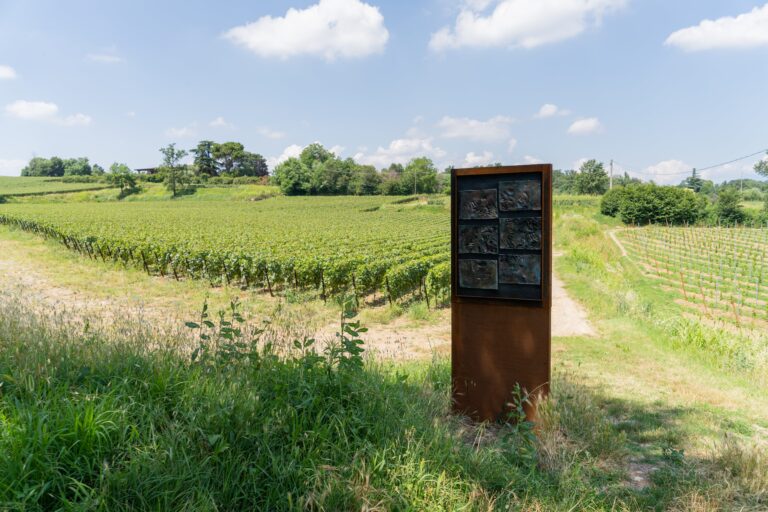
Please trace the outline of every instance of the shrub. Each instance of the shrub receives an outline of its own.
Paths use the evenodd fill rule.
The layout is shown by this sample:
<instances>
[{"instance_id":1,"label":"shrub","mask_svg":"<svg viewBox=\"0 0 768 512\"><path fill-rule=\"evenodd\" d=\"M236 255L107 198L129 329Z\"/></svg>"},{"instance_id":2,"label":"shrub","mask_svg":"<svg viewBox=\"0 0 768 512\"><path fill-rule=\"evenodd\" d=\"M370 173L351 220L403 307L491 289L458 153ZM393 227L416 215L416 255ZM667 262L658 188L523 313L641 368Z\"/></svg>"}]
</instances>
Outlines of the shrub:
<instances>
[{"instance_id":1,"label":"shrub","mask_svg":"<svg viewBox=\"0 0 768 512\"><path fill-rule=\"evenodd\" d=\"M714 210L717 222L730 225L744 222L748 217L740 205L741 199L741 194L736 190L731 188L722 190L718 194L717 199L715 203Z\"/></svg>"},{"instance_id":2,"label":"shrub","mask_svg":"<svg viewBox=\"0 0 768 512\"><path fill-rule=\"evenodd\" d=\"M614 217L618 214L624 197L624 187L617 187L608 191L601 199L600 208L602 214Z\"/></svg>"},{"instance_id":3,"label":"shrub","mask_svg":"<svg viewBox=\"0 0 768 512\"><path fill-rule=\"evenodd\" d=\"M706 199L696 194L691 190L668 186L658 186L654 184L644 184L625 188L620 197L618 213L623 223L639 225L657 223L674 225L693 224L701 220L704 216L706 209Z\"/></svg>"}]
</instances>

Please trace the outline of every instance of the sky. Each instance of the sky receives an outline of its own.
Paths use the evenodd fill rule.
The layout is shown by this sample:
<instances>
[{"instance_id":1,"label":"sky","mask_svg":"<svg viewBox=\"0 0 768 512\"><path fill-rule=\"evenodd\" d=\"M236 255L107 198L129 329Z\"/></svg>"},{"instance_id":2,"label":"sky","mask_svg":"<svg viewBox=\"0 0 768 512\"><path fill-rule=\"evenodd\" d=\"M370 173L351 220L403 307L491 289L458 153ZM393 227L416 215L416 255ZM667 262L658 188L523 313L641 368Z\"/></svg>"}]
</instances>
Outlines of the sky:
<instances>
[{"instance_id":1,"label":"sky","mask_svg":"<svg viewBox=\"0 0 768 512\"><path fill-rule=\"evenodd\" d=\"M440 167L551 162L557 168L570 169L591 158L614 163L614 170L661 183L678 183L695 167L700 169L755 153L752 157L702 172L707 179L757 178L751 168L768 146L768 3L764 0L310 0L205 2L193 0L102 2L94 0L0 0L0 175L16 175L32 156L87 157L105 167L119 161L135 168L160 164L159 148L171 142L189 150L200 140L237 141L268 158L271 167L313 142L320 142L340 155L380 167L426 154Z\"/></svg>"}]
</instances>

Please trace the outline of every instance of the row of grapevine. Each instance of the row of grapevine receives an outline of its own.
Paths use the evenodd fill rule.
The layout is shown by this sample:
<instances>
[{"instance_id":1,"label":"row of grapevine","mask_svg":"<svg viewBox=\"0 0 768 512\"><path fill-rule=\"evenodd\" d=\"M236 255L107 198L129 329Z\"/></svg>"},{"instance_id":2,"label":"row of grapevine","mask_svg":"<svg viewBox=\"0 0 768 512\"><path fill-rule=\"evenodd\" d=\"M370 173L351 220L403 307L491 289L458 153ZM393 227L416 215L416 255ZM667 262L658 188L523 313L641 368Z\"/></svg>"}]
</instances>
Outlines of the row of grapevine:
<instances>
[{"instance_id":1,"label":"row of grapevine","mask_svg":"<svg viewBox=\"0 0 768 512\"><path fill-rule=\"evenodd\" d=\"M768 324L768 268L768 229L740 227L736 228L668 227L651 226L624 230L618 234L630 254L647 274L659 280L666 288L677 292L683 304L711 318L742 326L748 324L753 327L765 328Z\"/></svg>"},{"instance_id":2,"label":"row of grapevine","mask_svg":"<svg viewBox=\"0 0 768 512\"><path fill-rule=\"evenodd\" d=\"M3 205L0 209L0 223L17 227L60 242L68 248L94 259L141 267L148 273L179 279L186 278L206 280L213 285L225 284L251 288L263 288L273 293L286 288L317 289L323 297L351 291L361 297L381 291L393 302L414 292L443 302L449 283L430 275L432 270L449 259L448 211L423 210L389 203L386 208L366 208L371 198L347 198L343 201L320 197L309 203L301 198L280 198L252 204L214 202L194 205L89 204L35 205Z\"/></svg>"}]
</instances>

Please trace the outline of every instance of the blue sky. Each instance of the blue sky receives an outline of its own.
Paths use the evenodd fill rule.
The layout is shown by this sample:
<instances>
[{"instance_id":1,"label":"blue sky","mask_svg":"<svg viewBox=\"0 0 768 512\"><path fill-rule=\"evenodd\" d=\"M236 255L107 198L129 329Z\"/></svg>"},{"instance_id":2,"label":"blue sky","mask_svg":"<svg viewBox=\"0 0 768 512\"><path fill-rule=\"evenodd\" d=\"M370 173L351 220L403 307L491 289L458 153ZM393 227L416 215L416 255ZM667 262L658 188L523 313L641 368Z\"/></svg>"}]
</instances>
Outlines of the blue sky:
<instances>
[{"instance_id":1,"label":"blue sky","mask_svg":"<svg viewBox=\"0 0 768 512\"><path fill-rule=\"evenodd\" d=\"M129 2L0 0L0 174L14 175L31 156L86 156L106 167L115 160L137 168L158 164L160 147L172 141L188 149L201 139L237 140L276 163L314 141L377 167L426 153L443 168L499 161L510 164L537 161L551 162L558 168L572 168L585 158L615 159L617 169L664 183L678 182L691 167L704 167L768 148L768 2L739 0L315 0L202 2L198 1ZM710 179L749 177L757 156L704 173Z\"/></svg>"}]
</instances>

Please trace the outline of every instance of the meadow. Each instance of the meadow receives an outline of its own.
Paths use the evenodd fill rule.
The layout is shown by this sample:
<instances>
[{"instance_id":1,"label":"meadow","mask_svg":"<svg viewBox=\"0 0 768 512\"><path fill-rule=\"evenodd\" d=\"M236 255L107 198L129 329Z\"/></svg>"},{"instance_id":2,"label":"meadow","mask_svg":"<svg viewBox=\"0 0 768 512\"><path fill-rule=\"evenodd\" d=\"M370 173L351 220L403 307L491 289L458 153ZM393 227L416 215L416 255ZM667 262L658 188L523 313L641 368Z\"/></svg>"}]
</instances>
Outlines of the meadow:
<instances>
[{"instance_id":1,"label":"meadow","mask_svg":"<svg viewBox=\"0 0 768 512\"><path fill-rule=\"evenodd\" d=\"M448 212L445 198L273 198L255 202L183 199L142 202L3 204L0 212L10 222L0 233L2 247L27 250L0 254L5 269L20 257L31 271L39 264L56 287L67 274L78 296L91 294L90 281L129 275L120 285L147 295L167 293L200 297L199 287L237 296L247 293L266 304L258 319L242 314L238 306L189 314L175 332L162 329L156 315L138 319L130 308L104 313L107 323L81 314L70 304L41 307L27 288L0 290L0 510L221 510L244 509L305 510L670 510L674 511L765 510L768 504L768 383L763 359L768 343L745 324L761 268L764 231L741 228L645 228L626 230L616 220L600 215L596 198L565 196L554 200L555 268L571 295L586 307L597 334L553 339L553 391L537 423L474 425L450 413L450 361L443 356L401 362L369 357L366 340L372 334L354 317L353 296L360 266L334 291L324 270L330 312L336 316L337 335L326 341L306 335L303 313L307 303L321 302L322 283L288 277L268 282L230 282L224 273L174 277L172 265L144 268L142 260L114 258L120 243L237 251L253 246L280 263L286 254L356 257L375 250L422 259L419 249L429 243L447 253ZM685 292L692 295L700 276L713 317L727 317L743 286L742 322L713 323L674 280L682 268ZM361 312L387 312L399 306L372 302ZM297 286L319 293L292 297ZM722 256L722 274L719 260L706 261L707 251ZM627 250L625 257L609 234L613 233ZM699 255L697 266L686 262L685 254Z\"/></svg>"}]
</instances>

